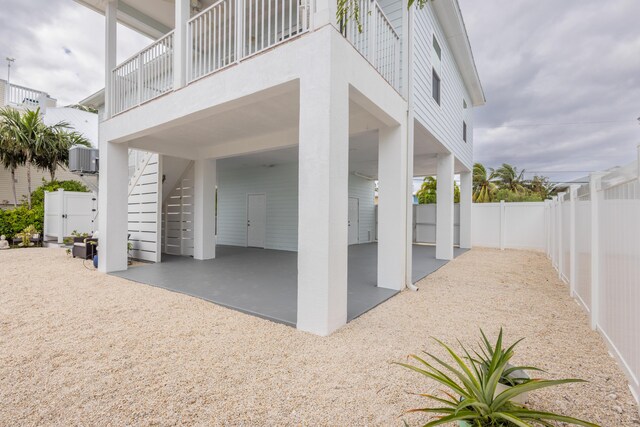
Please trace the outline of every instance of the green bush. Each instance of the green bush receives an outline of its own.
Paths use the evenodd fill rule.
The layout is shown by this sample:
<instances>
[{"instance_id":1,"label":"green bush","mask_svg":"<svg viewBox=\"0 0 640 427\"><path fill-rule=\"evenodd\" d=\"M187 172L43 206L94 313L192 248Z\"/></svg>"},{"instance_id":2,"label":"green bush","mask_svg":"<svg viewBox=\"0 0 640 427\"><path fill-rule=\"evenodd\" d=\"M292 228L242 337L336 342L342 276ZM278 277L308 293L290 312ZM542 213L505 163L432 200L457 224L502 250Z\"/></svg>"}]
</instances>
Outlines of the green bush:
<instances>
[{"instance_id":1,"label":"green bush","mask_svg":"<svg viewBox=\"0 0 640 427\"><path fill-rule=\"evenodd\" d=\"M0 209L0 235L4 235L9 240L32 224L40 234L43 230L44 216L44 191L57 191L60 187L67 191L88 192L89 190L86 186L76 181L52 181L45 183L32 192L32 209L29 209L25 200L19 207L8 209Z\"/></svg>"},{"instance_id":2,"label":"green bush","mask_svg":"<svg viewBox=\"0 0 640 427\"><path fill-rule=\"evenodd\" d=\"M528 190L521 192L515 192L511 190L505 188L503 189L499 189L493 196L493 200L496 202L503 200L506 202L539 202L543 201L542 197L540 193L532 192Z\"/></svg>"}]
</instances>

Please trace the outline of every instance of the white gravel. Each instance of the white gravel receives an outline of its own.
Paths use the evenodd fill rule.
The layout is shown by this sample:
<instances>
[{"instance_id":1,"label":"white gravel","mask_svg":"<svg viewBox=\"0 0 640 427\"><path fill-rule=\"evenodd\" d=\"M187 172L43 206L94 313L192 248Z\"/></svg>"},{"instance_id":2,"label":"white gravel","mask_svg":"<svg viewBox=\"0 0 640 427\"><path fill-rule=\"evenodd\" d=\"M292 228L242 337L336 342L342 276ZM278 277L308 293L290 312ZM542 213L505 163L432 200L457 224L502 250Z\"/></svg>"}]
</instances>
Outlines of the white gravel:
<instances>
[{"instance_id":1,"label":"white gravel","mask_svg":"<svg viewBox=\"0 0 640 427\"><path fill-rule=\"evenodd\" d=\"M586 315L568 295L567 287L560 282L542 253L473 249L420 282L420 292L403 292L324 339L291 328L230 310L190 297L104 275L84 267L81 261L68 258L62 249L32 249L0 251L0 425L402 425L402 419L416 426L428 418L402 413L425 402L407 392L434 392L438 387L388 362L403 360L406 355L426 349L441 352L428 337L434 336L454 344L456 337L469 344L477 342L479 326L494 336L502 325L509 341L526 336L517 353L516 362L546 368L549 377L579 377L588 382L533 393L529 402L538 409L557 411L597 422L604 426L640 426L638 410L628 390L626 380L597 333L589 329Z\"/></svg>"}]
</instances>

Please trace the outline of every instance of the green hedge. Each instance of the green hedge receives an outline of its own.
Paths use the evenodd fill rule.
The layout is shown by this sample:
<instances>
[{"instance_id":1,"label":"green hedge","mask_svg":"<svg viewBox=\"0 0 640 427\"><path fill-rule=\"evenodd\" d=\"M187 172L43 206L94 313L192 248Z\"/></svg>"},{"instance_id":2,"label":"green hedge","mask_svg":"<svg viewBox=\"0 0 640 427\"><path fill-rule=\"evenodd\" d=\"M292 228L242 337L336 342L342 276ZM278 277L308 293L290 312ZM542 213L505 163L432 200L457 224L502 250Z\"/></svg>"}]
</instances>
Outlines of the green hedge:
<instances>
[{"instance_id":1,"label":"green hedge","mask_svg":"<svg viewBox=\"0 0 640 427\"><path fill-rule=\"evenodd\" d=\"M47 182L32 192L32 207L30 210L25 199L17 208L7 209L0 209L0 235L5 235L8 240L12 238L30 225L33 225L39 232L43 232L44 210L44 191L56 191L62 187L65 191L86 192L90 190L80 182L72 181L55 181Z\"/></svg>"}]
</instances>

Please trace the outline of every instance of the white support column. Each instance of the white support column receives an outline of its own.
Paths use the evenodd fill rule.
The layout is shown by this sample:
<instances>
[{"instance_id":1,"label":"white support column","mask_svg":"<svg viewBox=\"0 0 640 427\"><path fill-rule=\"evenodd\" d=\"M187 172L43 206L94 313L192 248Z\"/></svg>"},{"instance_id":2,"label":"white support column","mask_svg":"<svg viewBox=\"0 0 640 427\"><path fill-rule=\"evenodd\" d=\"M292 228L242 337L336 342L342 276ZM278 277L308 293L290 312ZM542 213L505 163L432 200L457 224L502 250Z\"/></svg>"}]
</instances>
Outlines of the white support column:
<instances>
[{"instance_id":1,"label":"white support column","mask_svg":"<svg viewBox=\"0 0 640 427\"><path fill-rule=\"evenodd\" d=\"M437 192L436 215L436 259L445 260L453 260L454 230L454 154L438 154L437 159Z\"/></svg>"},{"instance_id":2,"label":"white support column","mask_svg":"<svg viewBox=\"0 0 640 427\"><path fill-rule=\"evenodd\" d=\"M176 90L185 86L187 79L187 23L190 18L190 0L175 0L175 18L174 41L174 53L173 75L174 79L173 84L173 89Z\"/></svg>"},{"instance_id":3,"label":"white support column","mask_svg":"<svg viewBox=\"0 0 640 427\"><path fill-rule=\"evenodd\" d=\"M577 190L580 185L571 185L569 189L570 201L569 210L570 208L569 223L570 231L569 250L569 259L570 263L569 274L569 284L570 294L573 298L575 296L576 280L576 208Z\"/></svg>"},{"instance_id":4,"label":"white support column","mask_svg":"<svg viewBox=\"0 0 640 427\"><path fill-rule=\"evenodd\" d=\"M337 26L336 22L337 4L336 0L315 0L315 13L312 7L312 29L317 29L325 25L329 24ZM365 16L361 19L367 19Z\"/></svg>"},{"instance_id":5,"label":"white support column","mask_svg":"<svg viewBox=\"0 0 640 427\"><path fill-rule=\"evenodd\" d=\"M459 244L460 248L469 249L471 248L471 234L472 212L472 172L462 172L460 176L460 239Z\"/></svg>"},{"instance_id":6,"label":"white support column","mask_svg":"<svg viewBox=\"0 0 640 427\"><path fill-rule=\"evenodd\" d=\"M113 83L112 72L117 64L117 16L118 0L108 0L105 9L105 98L104 115L105 119L110 118L112 113L113 91Z\"/></svg>"},{"instance_id":7,"label":"white support column","mask_svg":"<svg viewBox=\"0 0 640 427\"><path fill-rule=\"evenodd\" d=\"M398 126L379 129L378 182L378 244L377 257L378 261L377 276L378 286L396 290L404 289L406 282L406 272L405 268L407 259L406 235L407 207L407 158L405 137L406 133L405 124Z\"/></svg>"},{"instance_id":8,"label":"white support column","mask_svg":"<svg viewBox=\"0 0 640 427\"><path fill-rule=\"evenodd\" d=\"M590 226L591 238L591 268L590 272L591 280L591 298L590 321L592 329L597 330L598 326L599 318L600 288L600 259L599 250L600 246L599 227L599 206L600 196L599 192L601 173L594 173L590 175L590 204L591 222Z\"/></svg>"},{"instance_id":9,"label":"white support column","mask_svg":"<svg viewBox=\"0 0 640 427\"><path fill-rule=\"evenodd\" d=\"M155 262L161 262L162 252L163 249L162 244L162 232L163 228L162 211L162 202L164 198L163 191L163 184L162 179L164 172L164 156L160 154L157 154L157 171L156 194L156 250L155 248L156 254Z\"/></svg>"},{"instance_id":10,"label":"white support column","mask_svg":"<svg viewBox=\"0 0 640 427\"><path fill-rule=\"evenodd\" d=\"M327 335L346 323L347 317L348 218L349 99L348 94L348 84L336 69L339 61L330 61L331 57L325 52L317 52L317 59L325 56L327 60L318 59L317 73L300 78L298 227L298 285L297 328L320 335Z\"/></svg>"},{"instance_id":11,"label":"white support column","mask_svg":"<svg viewBox=\"0 0 640 427\"><path fill-rule=\"evenodd\" d=\"M127 143L115 143L104 140L102 136L104 132L100 132L99 157L100 176L99 185L99 245L98 249L99 255L99 270L104 273L126 270L128 261L127 239L128 231L128 149Z\"/></svg>"},{"instance_id":12,"label":"white support column","mask_svg":"<svg viewBox=\"0 0 640 427\"><path fill-rule=\"evenodd\" d=\"M217 182L216 167L216 160L204 159L194 161L194 259L199 260L213 259L215 256L216 243L215 236L215 194Z\"/></svg>"}]
</instances>

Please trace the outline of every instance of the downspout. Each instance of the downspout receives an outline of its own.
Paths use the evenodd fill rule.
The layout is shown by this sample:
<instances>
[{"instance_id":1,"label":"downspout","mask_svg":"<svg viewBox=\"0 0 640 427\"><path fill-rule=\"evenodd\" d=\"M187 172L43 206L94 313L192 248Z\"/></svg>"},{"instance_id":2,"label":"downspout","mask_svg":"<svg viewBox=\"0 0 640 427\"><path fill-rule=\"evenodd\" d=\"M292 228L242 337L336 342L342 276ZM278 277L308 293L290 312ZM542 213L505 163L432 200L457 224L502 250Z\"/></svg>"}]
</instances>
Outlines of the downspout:
<instances>
[{"instance_id":1,"label":"downspout","mask_svg":"<svg viewBox=\"0 0 640 427\"><path fill-rule=\"evenodd\" d=\"M405 82L407 99L407 123L406 127L407 135L407 169L408 173L407 194L408 198L412 200L413 186L413 168L414 146L414 117L413 94L413 13L412 7L407 7L407 20L405 41L407 41L406 52L404 56L405 62L405 68L407 69ZM419 289L412 281L411 269L408 267L412 261L413 228L413 201L407 208L405 225L408 242L405 246L405 258L407 263L406 272L408 279L407 288L412 291L418 291Z\"/></svg>"}]
</instances>

